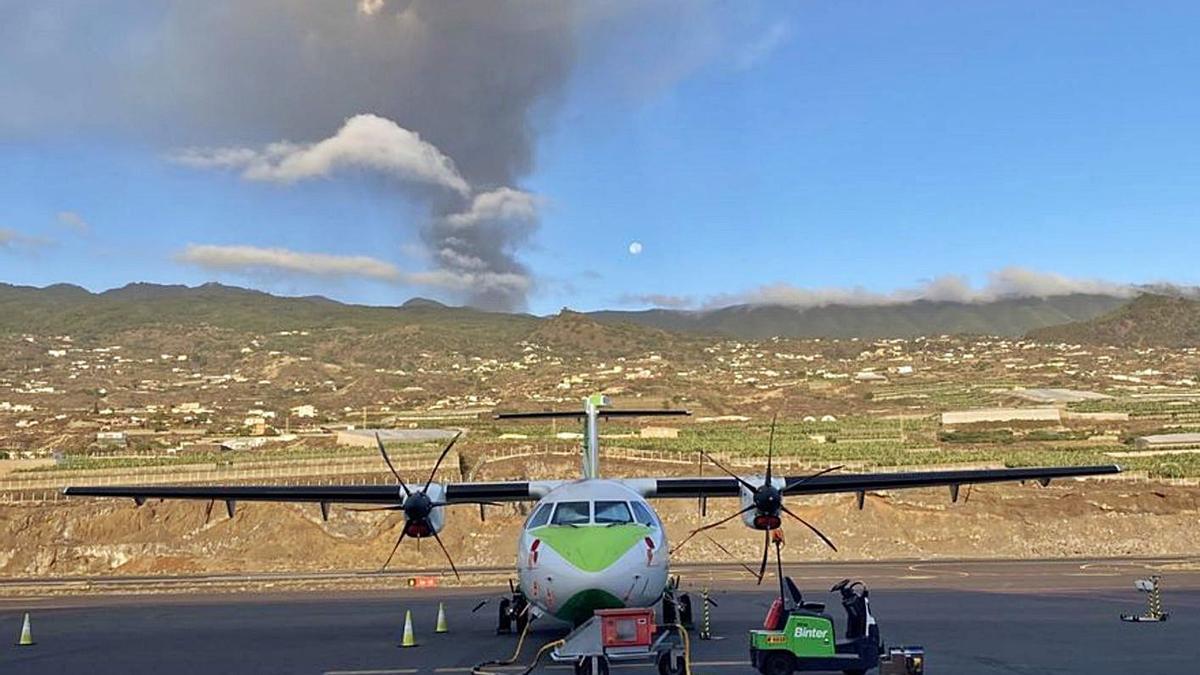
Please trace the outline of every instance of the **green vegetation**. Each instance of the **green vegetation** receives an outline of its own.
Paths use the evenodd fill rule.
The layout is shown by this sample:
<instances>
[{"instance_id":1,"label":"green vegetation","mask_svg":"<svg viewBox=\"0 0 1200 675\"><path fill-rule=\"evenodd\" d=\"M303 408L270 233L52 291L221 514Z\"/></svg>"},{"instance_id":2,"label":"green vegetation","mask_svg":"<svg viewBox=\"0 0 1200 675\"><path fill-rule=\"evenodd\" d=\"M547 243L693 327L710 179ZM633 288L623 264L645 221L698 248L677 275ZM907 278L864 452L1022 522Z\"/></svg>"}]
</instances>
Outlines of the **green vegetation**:
<instances>
[{"instance_id":1,"label":"green vegetation","mask_svg":"<svg viewBox=\"0 0 1200 675\"><path fill-rule=\"evenodd\" d=\"M189 465L205 465L236 466L242 468L308 459L339 459L377 455L374 450L366 448L314 448L301 446L266 450L259 449L205 452L192 452L176 455L157 455L106 457L100 456L66 455L62 461L53 465L28 468L20 472L47 472L72 470L139 468L173 466L186 470ZM405 446L403 450L388 450L393 456L418 450L427 451L435 447L429 444Z\"/></svg>"},{"instance_id":2,"label":"green vegetation","mask_svg":"<svg viewBox=\"0 0 1200 675\"><path fill-rule=\"evenodd\" d=\"M1097 317L1124 304L1126 299L1103 295L1074 294L1047 298L1006 299L988 303L918 302L891 305L859 306L832 305L807 308L798 308L774 305L740 305L702 312L684 312L665 310L596 312L590 315L599 321L632 323L672 331L730 336L745 339L763 339L775 337L865 338L883 336L908 337L950 334L1002 335L1018 336L1034 329Z\"/></svg>"},{"instance_id":3,"label":"green vegetation","mask_svg":"<svg viewBox=\"0 0 1200 675\"><path fill-rule=\"evenodd\" d=\"M1040 341L1076 344L1113 344L1137 347L1149 346L1186 347L1200 345L1200 302L1184 298L1164 295L1144 294L1102 315L1085 320L1040 328L1029 332L1029 337Z\"/></svg>"},{"instance_id":4,"label":"green vegetation","mask_svg":"<svg viewBox=\"0 0 1200 675\"><path fill-rule=\"evenodd\" d=\"M1011 443L1016 439L1013 431L1009 429L990 429L986 430L968 430L946 431L939 432L939 440L948 443Z\"/></svg>"},{"instance_id":5,"label":"green vegetation","mask_svg":"<svg viewBox=\"0 0 1200 675\"><path fill-rule=\"evenodd\" d=\"M436 325L446 329L443 334L456 341L470 337L493 340L522 336L547 321L523 314L503 314L449 307L420 298L398 308L347 305L320 297L283 298L256 291L213 284L195 287L134 284L95 295L77 286L62 284L41 289L0 284L0 332L101 336L142 327L206 326L246 332L270 333L283 330L345 328L364 331L382 331L406 325ZM981 303L922 302L868 307L833 306L798 308L775 306L736 306L705 312L654 310L643 312L602 311L580 316L590 323L597 321L614 327L637 325L643 330L630 334L638 340L657 330L756 339L771 337L859 337L955 334L1018 335L1037 328L1097 317L1124 304L1127 300L1111 296L1078 294L1041 299L1027 298ZM565 339L574 336L591 342L590 331L575 331L569 326L553 333Z\"/></svg>"},{"instance_id":6,"label":"green vegetation","mask_svg":"<svg viewBox=\"0 0 1200 675\"><path fill-rule=\"evenodd\" d=\"M1153 399L1114 398L1073 403L1068 406L1069 410L1081 412L1114 412L1127 413L1133 418L1180 420L1193 420L1200 421L1200 400L1170 400L1157 398Z\"/></svg>"}]
</instances>

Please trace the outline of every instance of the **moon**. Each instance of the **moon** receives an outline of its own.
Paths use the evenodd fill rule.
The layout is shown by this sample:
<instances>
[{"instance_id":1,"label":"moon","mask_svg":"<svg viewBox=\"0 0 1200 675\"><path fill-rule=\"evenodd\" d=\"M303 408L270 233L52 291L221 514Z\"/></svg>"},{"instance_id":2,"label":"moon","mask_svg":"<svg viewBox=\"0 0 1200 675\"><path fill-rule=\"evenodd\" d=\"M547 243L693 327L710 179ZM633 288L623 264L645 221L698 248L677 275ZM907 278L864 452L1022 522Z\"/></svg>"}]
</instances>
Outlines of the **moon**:
<instances>
[{"instance_id":1,"label":"moon","mask_svg":"<svg viewBox=\"0 0 1200 675\"><path fill-rule=\"evenodd\" d=\"M629 244L628 250L631 255L638 255L642 252L643 248L642 242L634 241Z\"/></svg>"}]
</instances>

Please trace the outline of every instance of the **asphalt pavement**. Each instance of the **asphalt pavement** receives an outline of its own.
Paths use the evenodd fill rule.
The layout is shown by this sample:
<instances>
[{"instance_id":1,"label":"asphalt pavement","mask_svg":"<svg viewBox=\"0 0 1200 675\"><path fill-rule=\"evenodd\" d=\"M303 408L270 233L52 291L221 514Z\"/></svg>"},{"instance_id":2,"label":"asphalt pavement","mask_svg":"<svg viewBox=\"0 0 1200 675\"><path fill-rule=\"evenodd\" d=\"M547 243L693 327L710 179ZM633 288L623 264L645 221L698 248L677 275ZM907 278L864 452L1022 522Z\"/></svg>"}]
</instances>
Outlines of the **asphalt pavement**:
<instances>
[{"instance_id":1,"label":"asphalt pavement","mask_svg":"<svg viewBox=\"0 0 1200 675\"><path fill-rule=\"evenodd\" d=\"M479 661L511 656L516 638L494 635L497 590L431 589L360 593L163 596L114 596L2 600L0 609L0 639L0 673L178 674L243 673L302 673L356 675L466 673ZM1064 578L1082 580L1072 584L1038 584L1048 588L1031 591L1034 566L1017 564L987 564L985 576L973 577L971 572L931 574L903 567L907 574L889 575L879 566L879 582L872 587L872 604L886 643L924 645L930 673L1085 673L1090 675L1200 673L1200 592L1194 574L1181 574L1175 587L1167 575L1163 601L1172 618L1160 624L1127 624L1117 618L1121 612L1143 610L1146 598L1131 588L1137 566L1110 565L1093 575L1088 563L1061 567ZM770 579L761 589L741 584L716 584L712 627L719 640L691 642L695 674L747 673L746 630L760 624L776 588ZM797 574L808 600L828 602L840 628L844 617L835 597L825 591L836 578L819 579L821 569L806 569ZM564 633L563 628L546 624L531 632L523 658ZM419 647L399 648L405 610L412 610ZM26 609L31 612L34 647L14 647ZM438 602L444 602L451 632L434 633ZM861 566L856 575L872 583L872 566ZM565 666L543 666L541 672L565 672ZM631 664L627 669L652 672L649 665ZM491 601L476 613L471 610L484 598ZM924 576L929 588L913 588Z\"/></svg>"}]
</instances>

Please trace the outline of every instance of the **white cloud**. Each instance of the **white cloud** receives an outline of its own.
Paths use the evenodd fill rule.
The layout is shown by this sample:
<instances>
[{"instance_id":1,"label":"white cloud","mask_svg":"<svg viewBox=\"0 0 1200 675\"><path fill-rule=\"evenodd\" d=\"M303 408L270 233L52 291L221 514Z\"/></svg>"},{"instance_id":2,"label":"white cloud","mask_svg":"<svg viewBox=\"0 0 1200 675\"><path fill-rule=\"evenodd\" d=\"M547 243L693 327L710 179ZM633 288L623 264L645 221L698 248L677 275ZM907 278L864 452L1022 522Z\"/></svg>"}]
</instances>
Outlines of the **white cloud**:
<instances>
[{"instance_id":1,"label":"white cloud","mask_svg":"<svg viewBox=\"0 0 1200 675\"><path fill-rule=\"evenodd\" d=\"M372 16L380 12L385 5L385 0L359 0L357 4L357 8L360 13L367 16Z\"/></svg>"},{"instance_id":2,"label":"white cloud","mask_svg":"<svg viewBox=\"0 0 1200 675\"><path fill-rule=\"evenodd\" d=\"M56 219L58 224L79 234L87 234L92 230L90 225L79 213L72 211L61 211L56 214Z\"/></svg>"},{"instance_id":3,"label":"white cloud","mask_svg":"<svg viewBox=\"0 0 1200 675\"><path fill-rule=\"evenodd\" d=\"M650 294L624 294L618 299L618 303L624 305L645 305L659 308L674 309L686 309L694 307L696 303L695 299L691 296L648 293Z\"/></svg>"},{"instance_id":4,"label":"white cloud","mask_svg":"<svg viewBox=\"0 0 1200 675\"><path fill-rule=\"evenodd\" d=\"M485 269L405 271L390 263L373 257L301 252L275 247L204 245L191 244L175 256L177 261L209 270L245 275L268 273L325 278L360 278L402 285L420 286L460 293L497 292L525 294L531 288L531 281L527 275L515 273L494 273Z\"/></svg>"},{"instance_id":5,"label":"white cloud","mask_svg":"<svg viewBox=\"0 0 1200 675\"><path fill-rule=\"evenodd\" d=\"M192 167L239 170L243 179L286 183L327 176L343 168L367 168L410 182L442 187L452 192L424 200L432 215L422 231L424 250L417 253L410 244L404 253L410 257L427 260L442 269L430 272L391 272L357 276L392 278L411 284L429 286L464 294L468 303L483 307L510 309L522 307L533 282L528 270L515 256L537 226L540 198L512 187L499 187L477 192L457 170L452 160L414 133L385 118L363 113L350 118L334 136L312 144L277 142L259 149L239 147L182 150L171 157L175 161ZM253 268L300 273L295 253L279 249L254 249L251 256L244 246L239 248L230 265L237 268ZM184 261L193 262L194 256L185 251ZM325 269L331 261L326 260L316 268ZM231 257L221 250L219 260Z\"/></svg>"},{"instance_id":6,"label":"white cloud","mask_svg":"<svg viewBox=\"0 0 1200 675\"><path fill-rule=\"evenodd\" d=\"M359 114L348 119L335 135L312 144L299 144L285 141L270 144L259 149L239 147L185 149L170 156L177 163L200 168L238 169L247 180L287 183L330 175L341 168L363 168L378 171L406 181L442 186L461 194L469 194L470 188L451 160L437 148L421 139L419 135L385 118L370 114Z\"/></svg>"},{"instance_id":7,"label":"white cloud","mask_svg":"<svg viewBox=\"0 0 1200 675\"><path fill-rule=\"evenodd\" d=\"M399 281L402 277L401 271L390 263L366 256L348 256L298 252L282 248L265 248L250 246L193 245L188 246L175 257L178 261L211 270L234 272L243 274L270 271L306 276L329 277L355 277L387 281Z\"/></svg>"},{"instance_id":8,"label":"white cloud","mask_svg":"<svg viewBox=\"0 0 1200 675\"><path fill-rule=\"evenodd\" d=\"M471 227L483 222L533 222L537 216L538 199L530 193L506 187L502 187L497 189L475 195L467 210L447 216L445 220L449 225L459 228Z\"/></svg>"},{"instance_id":9,"label":"white cloud","mask_svg":"<svg viewBox=\"0 0 1200 675\"><path fill-rule=\"evenodd\" d=\"M892 305L919 301L940 302L979 303L1018 298L1044 298L1073 294L1099 294L1125 297L1137 293L1135 286L1102 280L1077 278L1012 266L989 273L987 281L982 287L973 287L967 278L955 275L946 275L923 282L913 287L881 292L858 287L838 287L804 288L785 283L767 284L741 292L712 295L700 303L691 297L657 294L626 295L621 298L623 304L650 305L669 308L701 307L707 309L743 304L760 305L779 305L800 308L818 307L831 305L862 306Z\"/></svg>"},{"instance_id":10,"label":"white cloud","mask_svg":"<svg viewBox=\"0 0 1200 675\"><path fill-rule=\"evenodd\" d=\"M785 44L792 34L791 24L785 20L780 20L770 25L752 41L747 44L735 58L735 64L738 69L744 70L749 69L769 58L775 51Z\"/></svg>"},{"instance_id":11,"label":"white cloud","mask_svg":"<svg viewBox=\"0 0 1200 675\"><path fill-rule=\"evenodd\" d=\"M1117 283L1096 279L1081 279L1068 277L1053 273L1046 273L1014 266L1005 268L990 274L988 284L983 290L983 296L995 299L1006 297L1048 297L1075 293L1128 295L1134 292L1130 285Z\"/></svg>"},{"instance_id":12,"label":"white cloud","mask_svg":"<svg viewBox=\"0 0 1200 675\"><path fill-rule=\"evenodd\" d=\"M916 301L978 303L1014 298L1044 298L1078 293L1126 296L1136 292L1130 285L1094 279L1079 279L1012 266L988 273L988 282L979 288L972 287L966 278L954 275L941 276L912 287L885 292L872 291L859 287L802 288L783 283L765 285L741 293L714 295L704 304L710 308L734 304L774 304L798 307L813 307L829 305L889 305Z\"/></svg>"},{"instance_id":13,"label":"white cloud","mask_svg":"<svg viewBox=\"0 0 1200 675\"><path fill-rule=\"evenodd\" d=\"M46 247L54 243L53 241L42 237L27 235L18 231L6 228L0 228L0 251L15 252L21 250L28 251L32 251Z\"/></svg>"}]
</instances>

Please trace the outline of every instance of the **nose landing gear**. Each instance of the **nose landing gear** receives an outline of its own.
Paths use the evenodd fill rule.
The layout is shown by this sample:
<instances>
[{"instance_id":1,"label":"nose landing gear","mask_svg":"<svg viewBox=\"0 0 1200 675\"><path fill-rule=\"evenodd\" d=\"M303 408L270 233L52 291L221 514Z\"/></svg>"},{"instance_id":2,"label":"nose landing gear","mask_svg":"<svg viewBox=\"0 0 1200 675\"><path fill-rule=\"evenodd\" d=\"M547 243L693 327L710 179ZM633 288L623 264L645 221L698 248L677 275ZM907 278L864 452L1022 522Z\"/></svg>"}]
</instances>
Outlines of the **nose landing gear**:
<instances>
[{"instance_id":1,"label":"nose landing gear","mask_svg":"<svg viewBox=\"0 0 1200 675\"><path fill-rule=\"evenodd\" d=\"M529 619L529 602L523 593L510 582L511 598L502 599L499 604L498 617L498 623L496 631L498 635L513 634L515 625L515 633L520 634L524 631Z\"/></svg>"}]
</instances>

